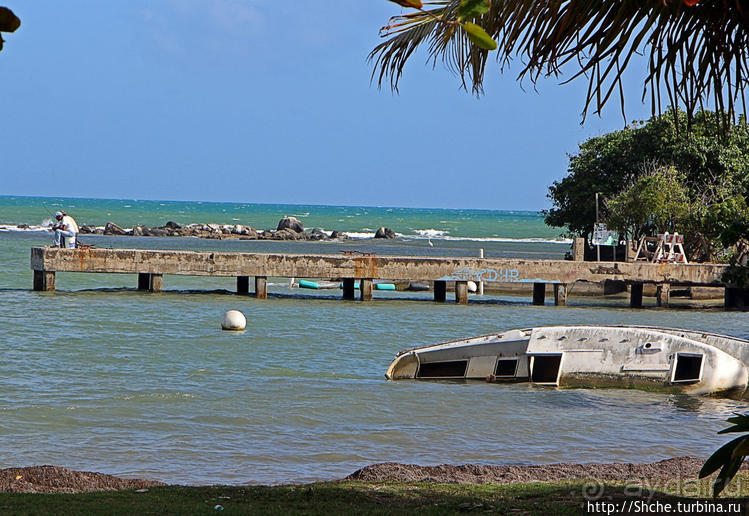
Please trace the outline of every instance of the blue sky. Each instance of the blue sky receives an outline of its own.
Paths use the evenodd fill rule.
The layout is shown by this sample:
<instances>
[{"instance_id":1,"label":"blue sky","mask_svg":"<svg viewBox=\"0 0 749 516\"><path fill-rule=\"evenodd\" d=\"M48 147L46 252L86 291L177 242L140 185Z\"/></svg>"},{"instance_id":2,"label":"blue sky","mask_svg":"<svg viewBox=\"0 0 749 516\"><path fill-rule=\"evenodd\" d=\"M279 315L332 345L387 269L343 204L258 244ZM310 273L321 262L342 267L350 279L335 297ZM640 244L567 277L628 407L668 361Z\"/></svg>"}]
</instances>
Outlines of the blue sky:
<instances>
[{"instance_id":1,"label":"blue sky","mask_svg":"<svg viewBox=\"0 0 749 516\"><path fill-rule=\"evenodd\" d=\"M367 54L380 40L377 30L402 8L385 0L296 0L288 3L271 0L4 0L22 20L22 28L6 37L5 49L0 54L2 124L0 146L3 161L1 194L83 197L501 209L540 209L548 207L547 186L565 175L568 154L583 140L624 126L617 104L610 105L602 118L590 117L581 128L579 119L587 84L579 81L562 87L553 78L523 89L515 79L517 69L502 74L490 63L484 96L479 99L459 89L459 80L439 65L434 70L424 54L412 57L397 95L371 84ZM629 119L647 118L636 79L631 82L627 103Z\"/></svg>"}]
</instances>

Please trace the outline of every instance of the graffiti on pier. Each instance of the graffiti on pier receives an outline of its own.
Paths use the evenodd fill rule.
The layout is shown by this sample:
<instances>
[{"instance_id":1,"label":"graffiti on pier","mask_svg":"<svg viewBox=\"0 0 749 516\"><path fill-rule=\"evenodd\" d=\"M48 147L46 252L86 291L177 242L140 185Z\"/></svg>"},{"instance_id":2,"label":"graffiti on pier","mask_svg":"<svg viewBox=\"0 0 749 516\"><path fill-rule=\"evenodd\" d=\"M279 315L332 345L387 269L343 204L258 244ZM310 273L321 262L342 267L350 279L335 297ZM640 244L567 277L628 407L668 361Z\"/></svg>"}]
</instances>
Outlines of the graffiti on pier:
<instances>
[{"instance_id":1,"label":"graffiti on pier","mask_svg":"<svg viewBox=\"0 0 749 516\"><path fill-rule=\"evenodd\" d=\"M514 282L523 281L519 279L519 271L516 269L509 269L505 268L493 269L488 268L482 269L473 269L469 267L464 267L448 275L438 279L440 280L447 281L504 282Z\"/></svg>"},{"instance_id":2,"label":"graffiti on pier","mask_svg":"<svg viewBox=\"0 0 749 516\"><path fill-rule=\"evenodd\" d=\"M463 267L446 276L439 278L440 281L463 281L486 282L525 283L560 283L560 280L555 280L536 278L521 278L519 269L500 268L496 269L487 268L481 269L473 269L469 267Z\"/></svg>"}]
</instances>

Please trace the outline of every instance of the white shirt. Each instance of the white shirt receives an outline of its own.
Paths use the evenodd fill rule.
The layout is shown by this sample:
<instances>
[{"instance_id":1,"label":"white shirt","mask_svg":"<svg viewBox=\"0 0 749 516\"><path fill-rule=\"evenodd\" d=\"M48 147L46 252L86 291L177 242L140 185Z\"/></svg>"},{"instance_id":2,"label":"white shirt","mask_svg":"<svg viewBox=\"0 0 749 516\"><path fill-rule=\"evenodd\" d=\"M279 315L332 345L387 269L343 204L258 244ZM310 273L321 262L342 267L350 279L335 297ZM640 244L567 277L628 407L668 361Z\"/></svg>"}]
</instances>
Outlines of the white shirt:
<instances>
[{"instance_id":1,"label":"white shirt","mask_svg":"<svg viewBox=\"0 0 749 516\"><path fill-rule=\"evenodd\" d=\"M75 220L69 215L64 215L61 221L61 224L64 225L66 230L78 234L79 232L79 228Z\"/></svg>"}]
</instances>

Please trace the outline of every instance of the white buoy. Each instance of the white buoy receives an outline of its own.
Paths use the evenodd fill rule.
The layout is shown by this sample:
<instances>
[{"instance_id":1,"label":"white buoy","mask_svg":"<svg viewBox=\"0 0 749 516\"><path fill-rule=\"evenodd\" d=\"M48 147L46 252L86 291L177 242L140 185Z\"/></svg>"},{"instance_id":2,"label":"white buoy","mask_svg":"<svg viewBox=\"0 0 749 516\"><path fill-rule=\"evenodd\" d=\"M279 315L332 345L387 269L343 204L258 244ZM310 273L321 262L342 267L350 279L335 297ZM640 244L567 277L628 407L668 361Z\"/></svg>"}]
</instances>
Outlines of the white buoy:
<instances>
[{"instance_id":1,"label":"white buoy","mask_svg":"<svg viewBox=\"0 0 749 516\"><path fill-rule=\"evenodd\" d=\"M246 325L246 318L241 311L233 310L228 310L223 316L221 321L221 325L223 330L231 330L240 331L245 329Z\"/></svg>"},{"instance_id":2,"label":"white buoy","mask_svg":"<svg viewBox=\"0 0 749 516\"><path fill-rule=\"evenodd\" d=\"M477 284L473 281L468 281L467 284L467 290L472 293L475 293L477 290Z\"/></svg>"}]
</instances>

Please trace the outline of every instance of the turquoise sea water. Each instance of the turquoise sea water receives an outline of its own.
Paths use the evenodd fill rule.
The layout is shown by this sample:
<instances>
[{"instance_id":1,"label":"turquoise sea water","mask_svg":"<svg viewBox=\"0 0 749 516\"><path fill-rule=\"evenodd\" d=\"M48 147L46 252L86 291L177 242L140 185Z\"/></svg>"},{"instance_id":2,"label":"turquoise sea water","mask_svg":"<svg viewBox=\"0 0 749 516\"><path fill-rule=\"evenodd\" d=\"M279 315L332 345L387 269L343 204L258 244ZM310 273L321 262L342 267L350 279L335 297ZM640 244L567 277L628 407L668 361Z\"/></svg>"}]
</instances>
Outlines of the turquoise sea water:
<instances>
[{"instance_id":1,"label":"turquoise sea water","mask_svg":"<svg viewBox=\"0 0 749 516\"><path fill-rule=\"evenodd\" d=\"M570 390L482 383L385 381L384 372L396 352L407 347L507 329L547 324L614 323L686 327L749 337L749 321L745 314L712 310L629 310L625 302L572 297L568 308L532 306L528 297L490 296L472 297L470 306L432 303L430 293L376 292L373 303L342 302L338 291L300 291L273 279L268 301L233 294L234 279L165 276L163 294L138 293L135 276L58 273L56 293L33 292L28 249L50 243L50 234L38 231L0 231L0 450L0 467L46 464L182 483L275 483L340 478L369 463L392 461L423 464L649 461L683 455L705 456L727 439L715 434L729 413L748 409L744 401L658 394L624 390ZM235 250L265 252L336 253L344 246L386 254L472 255L482 246L489 256L559 257L569 246L551 241L556 233L531 213L518 214L515 227L527 228L508 237L504 212L389 210L385 208L352 208L249 205L233 214L234 205L209 204L209 211L188 212L188 202L156 208L158 202L63 200L0 197L0 225L41 223L38 204L66 209L83 223L149 224L233 221L258 227L273 227L284 213L302 215L307 226L356 232L385 225L406 236L393 241L309 242L218 241L189 238L126 238L86 236L99 247L122 247ZM249 319L244 333L221 332L219 318L227 309L241 309ZM467 240L433 239L433 248L415 230L438 230Z\"/></svg>"},{"instance_id":2,"label":"turquoise sea water","mask_svg":"<svg viewBox=\"0 0 749 516\"><path fill-rule=\"evenodd\" d=\"M371 236L381 225L391 228L406 238L472 239L493 241L512 240L559 240L560 229L546 226L540 213L533 211L515 211L416 209L406 208L252 204L185 201L153 201L18 197L0 196L0 224L12 225L23 224L38 225L50 220L55 211L63 209L73 215L79 223L102 226L111 221L123 227L136 225L159 226L171 221L184 225L194 223L241 224L261 229L275 229L280 218L286 215L298 217L308 229L316 228L349 232L356 236Z\"/></svg>"}]
</instances>

